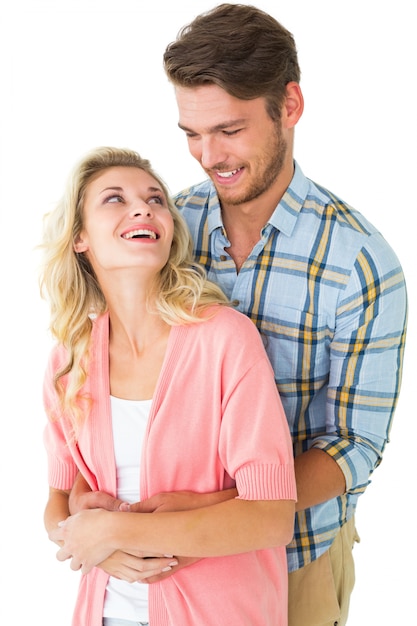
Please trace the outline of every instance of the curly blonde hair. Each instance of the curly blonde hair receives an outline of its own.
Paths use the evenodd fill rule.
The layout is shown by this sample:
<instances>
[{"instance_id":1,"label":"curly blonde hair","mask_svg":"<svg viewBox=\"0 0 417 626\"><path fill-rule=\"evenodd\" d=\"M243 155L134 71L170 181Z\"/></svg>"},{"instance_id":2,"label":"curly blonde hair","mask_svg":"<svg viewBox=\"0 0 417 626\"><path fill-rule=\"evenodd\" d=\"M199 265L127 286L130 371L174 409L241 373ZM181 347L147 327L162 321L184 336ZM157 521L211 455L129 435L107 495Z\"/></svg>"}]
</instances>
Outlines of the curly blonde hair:
<instances>
[{"instance_id":1,"label":"curly blonde hair","mask_svg":"<svg viewBox=\"0 0 417 626\"><path fill-rule=\"evenodd\" d=\"M92 318L107 311L107 304L92 267L86 256L75 252L74 245L83 228L83 208L87 186L104 170L114 167L134 167L149 173L160 185L167 199L174 223L174 235L168 261L160 273L158 288L154 305L164 321L171 325L199 322L204 319L203 313L207 307L216 304L229 304L228 300L219 287L207 279L205 269L193 261L191 239L187 225L172 201L165 183L153 170L150 163L133 150L110 147L100 147L87 154L75 167L70 175L64 195L53 211L45 215L42 248L44 253L40 278L41 295L50 302L50 331L57 342L65 347L68 353L68 361L59 371L55 372L54 382L62 409L79 418L81 405L86 405L80 391L87 377L88 352L92 327Z\"/></svg>"}]
</instances>

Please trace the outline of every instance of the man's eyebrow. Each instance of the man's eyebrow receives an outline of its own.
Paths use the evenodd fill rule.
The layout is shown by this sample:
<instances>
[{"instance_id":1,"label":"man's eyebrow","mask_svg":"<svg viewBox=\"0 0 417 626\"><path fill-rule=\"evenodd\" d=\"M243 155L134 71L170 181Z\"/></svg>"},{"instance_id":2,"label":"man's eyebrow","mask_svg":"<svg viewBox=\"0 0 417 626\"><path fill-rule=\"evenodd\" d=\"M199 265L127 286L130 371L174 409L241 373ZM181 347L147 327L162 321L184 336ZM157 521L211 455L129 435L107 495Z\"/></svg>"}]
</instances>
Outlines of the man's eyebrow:
<instances>
[{"instance_id":1,"label":"man's eyebrow","mask_svg":"<svg viewBox=\"0 0 417 626\"><path fill-rule=\"evenodd\" d=\"M208 128L205 131L211 134L218 132L229 128L234 126L238 126L246 123L246 118L240 118L236 119L229 120ZM178 122L178 127L182 130L186 132L194 133L194 130L185 126Z\"/></svg>"}]
</instances>

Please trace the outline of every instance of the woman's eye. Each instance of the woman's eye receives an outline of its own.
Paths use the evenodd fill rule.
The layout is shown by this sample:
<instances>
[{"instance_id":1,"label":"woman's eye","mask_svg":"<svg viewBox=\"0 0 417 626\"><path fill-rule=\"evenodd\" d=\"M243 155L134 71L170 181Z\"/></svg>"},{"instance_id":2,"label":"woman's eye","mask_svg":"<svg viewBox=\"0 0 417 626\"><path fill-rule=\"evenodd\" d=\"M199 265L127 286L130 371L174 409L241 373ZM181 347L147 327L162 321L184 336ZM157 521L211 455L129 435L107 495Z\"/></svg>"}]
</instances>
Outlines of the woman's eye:
<instances>
[{"instance_id":1,"label":"woman's eye","mask_svg":"<svg viewBox=\"0 0 417 626\"><path fill-rule=\"evenodd\" d=\"M114 203L123 202L123 198L119 195L111 195L105 199L105 202L110 203Z\"/></svg>"},{"instance_id":2,"label":"woman's eye","mask_svg":"<svg viewBox=\"0 0 417 626\"><path fill-rule=\"evenodd\" d=\"M148 203L152 203L150 204L156 203L162 205L164 204L164 199L160 196L151 196L153 197L149 198Z\"/></svg>"}]
</instances>

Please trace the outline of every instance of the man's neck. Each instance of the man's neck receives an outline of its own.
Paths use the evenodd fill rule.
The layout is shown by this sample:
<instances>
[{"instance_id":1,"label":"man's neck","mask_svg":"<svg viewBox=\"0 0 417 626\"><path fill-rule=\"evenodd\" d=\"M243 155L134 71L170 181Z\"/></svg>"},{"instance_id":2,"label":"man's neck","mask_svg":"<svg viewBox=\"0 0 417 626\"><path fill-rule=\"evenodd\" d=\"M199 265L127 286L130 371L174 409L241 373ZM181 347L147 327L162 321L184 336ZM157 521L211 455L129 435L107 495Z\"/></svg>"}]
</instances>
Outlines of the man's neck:
<instances>
[{"instance_id":1,"label":"man's neck","mask_svg":"<svg viewBox=\"0 0 417 626\"><path fill-rule=\"evenodd\" d=\"M230 237L234 231L241 232L246 231L259 234L261 229L267 224L290 184L294 174L294 165L292 157L286 164L278 177L270 187L260 195L252 200L238 204L230 204L223 200L220 201L223 222L230 241Z\"/></svg>"}]
</instances>

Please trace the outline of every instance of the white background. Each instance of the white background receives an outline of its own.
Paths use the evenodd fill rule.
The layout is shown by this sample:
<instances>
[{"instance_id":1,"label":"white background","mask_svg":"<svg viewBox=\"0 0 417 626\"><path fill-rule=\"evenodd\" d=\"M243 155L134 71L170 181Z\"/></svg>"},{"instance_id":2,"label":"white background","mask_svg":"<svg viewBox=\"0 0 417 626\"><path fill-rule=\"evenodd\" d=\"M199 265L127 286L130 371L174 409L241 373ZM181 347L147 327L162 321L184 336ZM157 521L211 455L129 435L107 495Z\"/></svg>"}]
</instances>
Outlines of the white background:
<instances>
[{"instance_id":1,"label":"white background","mask_svg":"<svg viewBox=\"0 0 417 626\"><path fill-rule=\"evenodd\" d=\"M173 192L203 178L201 170L188 154L185 140L177 126L177 112L173 92L162 70L162 55L167 43L173 40L181 26L217 3L200 0L155 1L125 0L0 0L0 79L1 351L1 402L2 430L0 462L1 498L0 570L1 584L0 623L6 624L6 615L16 615L10 623L69 626L79 575L55 560L55 546L48 542L41 519L48 492L42 436L44 421L41 394L43 372L50 345L47 310L38 293L36 267L42 215L51 209L61 194L69 169L84 152L99 145L131 146L150 160ZM399 255L408 281L411 315L402 393L384 460L358 507L357 523L362 542L355 547L357 582L352 601L350 625L411 623L415 616L415 523L415 411L412 407L412 366L416 349L415 318L416 291L415 232L416 61L417 57L412 1L354 0L347 2L299 0L253 0L293 32L298 46L306 111L297 127L295 155L305 174L344 198L377 225Z\"/></svg>"}]
</instances>

